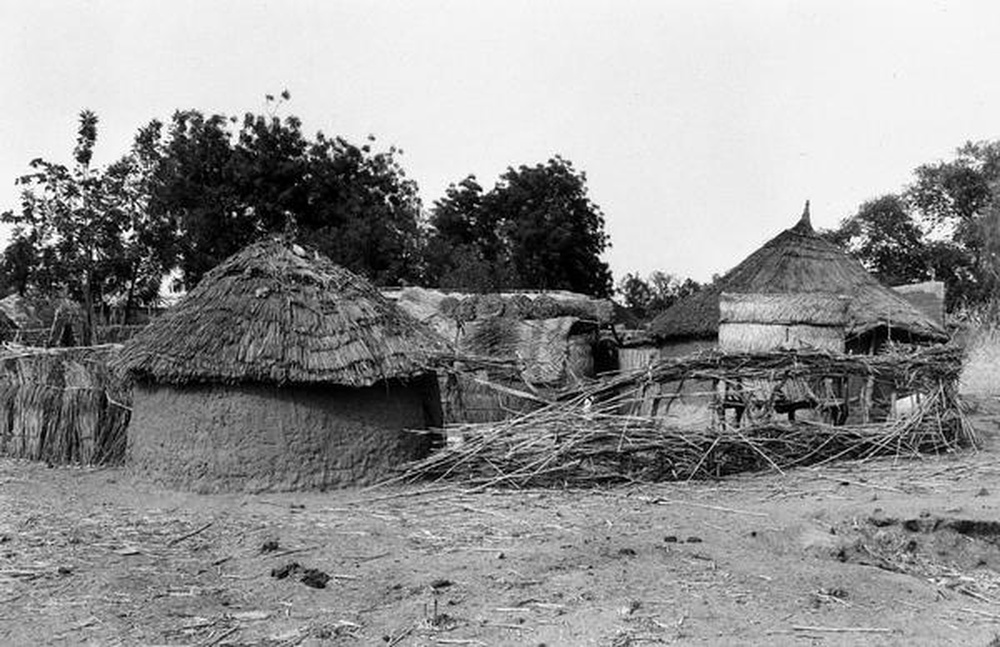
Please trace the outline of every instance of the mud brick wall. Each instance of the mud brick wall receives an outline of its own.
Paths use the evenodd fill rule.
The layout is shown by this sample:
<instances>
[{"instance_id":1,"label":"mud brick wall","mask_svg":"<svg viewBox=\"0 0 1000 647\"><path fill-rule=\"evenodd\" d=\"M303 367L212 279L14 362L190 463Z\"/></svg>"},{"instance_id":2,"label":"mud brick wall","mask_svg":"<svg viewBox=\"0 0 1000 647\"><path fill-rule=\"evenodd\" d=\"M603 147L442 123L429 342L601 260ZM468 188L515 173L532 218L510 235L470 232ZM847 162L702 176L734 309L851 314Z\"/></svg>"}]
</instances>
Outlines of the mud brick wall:
<instances>
[{"instance_id":1,"label":"mud brick wall","mask_svg":"<svg viewBox=\"0 0 1000 647\"><path fill-rule=\"evenodd\" d=\"M132 472L169 486L204 492L322 489L369 484L390 475L395 465L427 454L431 438L403 430L424 428L428 417L428 385L393 382L366 388L244 385L136 385L126 462Z\"/></svg>"}]
</instances>

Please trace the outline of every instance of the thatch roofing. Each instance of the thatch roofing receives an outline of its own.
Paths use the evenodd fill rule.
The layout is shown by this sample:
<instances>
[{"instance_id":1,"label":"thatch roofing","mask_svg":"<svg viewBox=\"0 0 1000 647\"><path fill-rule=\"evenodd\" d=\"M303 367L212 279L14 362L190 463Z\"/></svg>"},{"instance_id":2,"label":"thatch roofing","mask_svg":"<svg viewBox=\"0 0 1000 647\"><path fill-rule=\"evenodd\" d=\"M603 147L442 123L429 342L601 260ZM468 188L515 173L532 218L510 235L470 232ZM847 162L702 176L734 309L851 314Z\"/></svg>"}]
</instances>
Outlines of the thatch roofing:
<instances>
[{"instance_id":1,"label":"thatch roofing","mask_svg":"<svg viewBox=\"0 0 1000 647\"><path fill-rule=\"evenodd\" d=\"M361 387L394 378L403 378L428 372L449 350L446 342L382 296L372 284L317 253L285 240L266 240L251 245L214 268L180 302L124 345L117 364L140 381L179 383L198 382L318 383Z\"/></svg>"},{"instance_id":2,"label":"thatch roofing","mask_svg":"<svg viewBox=\"0 0 1000 647\"><path fill-rule=\"evenodd\" d=\"M711 285L672 306L653 321L650 332L659 339L712 339L718 334L720 318L720 297L721 293L821 293L842 295L849 298L845 333L850 337L884 326L903 331L923 340L943 340L948 336L940 325L870 275L860 263L838 247L819 236L812 228L807 204L806 209L797 225L780 233Z\"/></svg>"},{"instance_id":3,"label":"thatch roofing","mask_svg":"<svg viewBox=\"0 0 1000 647\"><path fill-rule=\"evenodd\" d=\"M720 323L788 325L827 326L843 327L847 320L847 310L850 304L849 298L835 294L823 293L791 293L777 294L737 293L723 292L720 296Z\"/></svg>"}]
</instances>

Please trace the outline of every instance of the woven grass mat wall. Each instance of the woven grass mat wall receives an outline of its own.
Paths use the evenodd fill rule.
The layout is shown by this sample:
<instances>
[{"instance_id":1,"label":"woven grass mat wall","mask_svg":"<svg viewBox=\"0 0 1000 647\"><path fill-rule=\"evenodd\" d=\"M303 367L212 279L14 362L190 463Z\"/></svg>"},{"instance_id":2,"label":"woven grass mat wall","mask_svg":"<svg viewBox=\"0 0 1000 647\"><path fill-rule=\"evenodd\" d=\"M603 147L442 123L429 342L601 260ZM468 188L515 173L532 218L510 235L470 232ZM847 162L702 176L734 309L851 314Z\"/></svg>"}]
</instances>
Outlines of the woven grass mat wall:
<instances>
[{"instance_id":1,"label":"woven grass mat wall","mask_svg":"<svg viewBox=\"0 0 1000 647\"><path fill-rule=\"evenodd\" d=\"M46 461L55 464L103 464L120 462L124 454L127 427L130 414L131 387L109 369L108 362L118 346L108 345L86 348L52 349L6 347L0 351L0 455Z\"/></svg>"}]
</instances>

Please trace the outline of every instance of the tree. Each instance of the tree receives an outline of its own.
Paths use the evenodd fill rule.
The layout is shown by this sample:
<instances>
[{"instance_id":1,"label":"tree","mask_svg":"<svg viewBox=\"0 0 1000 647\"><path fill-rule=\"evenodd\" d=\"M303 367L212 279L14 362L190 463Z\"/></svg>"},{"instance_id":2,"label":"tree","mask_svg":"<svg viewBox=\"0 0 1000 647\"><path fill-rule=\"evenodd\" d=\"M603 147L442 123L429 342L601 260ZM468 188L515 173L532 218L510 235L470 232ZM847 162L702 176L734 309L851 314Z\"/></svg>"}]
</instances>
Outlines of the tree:
<instances>
[{"instance_id":1,"label":"tree","mask_svg":"<svg viewBox=\"0 0 1000 647\"><path fill-rule=\"evenodd\" d=\"M830 238L851 252L874 276L887 285L898 285L930 279L931 266L928 245L924 239L924 233L912 216L906 202L898 195L888 194L861 204L856 214L844 220Z\"/></svg>"},{"instance_id":2,"label":"tree","mask_svg":"<svg viewBox=\"0 0 1000 647\"><path fill-rule=\"evenodd\" d=\"M994 142L968 142L957 150L955 159L920 166L914 172L915 182L907 188L906 197L918 213L930 223L938 237L935 258L938 275L944 277L948 285L950 306L961 304L969 305L994 298L1000 285L1000 141Z\"/></svg>"},{"instance_id":3,"label":"tree","mask_svg":"<svg viewBox=\"0 0 1000 647\"><path fill-rule=\"evenodd\" d=\"M17 228L12 233L11 239L0 257L0 295L14 292L22 296L26 296L30 282L33 265L35 261L35 250L31 240L27 237L23 228Z\"/></svg>"},{"instance_id":4,"label":"tree","mask_svg":"<svg viewBox=\"0 0 1000 647\"><path fill-rule=\"evenodd\" d=\"M520 281L509 261L509 248L500 231L501 220L484 208L484 191L471 174L457 185L450 185L444 198L435 203L431 218L433 232L429 237L424 252L426 280L442 288L480 292L493 292L520 286Z\"/></svg>"},{"instance_id":5,"label":"tree","mask_svg":"<svg viewBox=\"0 0 1000 647\"><path fill-rule=\"evenodd\" d=\"M947 289L947 309L975 305L994 298L1000 288L1000 142L969 142L957 150L954 159L919 166L914 171L914 181L899 195L889 194L864 203L854 215L844 220L838 229L822 235L851 252L884 283L897 284L930 279L943 280Z\"/></svg>"},{"instance_id":6,"label":"tree","mask_svg":"<svg viewBox=\"0 0 1000 647\"><path fill-rule=\"evenodd\" d=\"M649 321L678 301L699 291L703 286L690 278L680 279L672 275L656 270L645 280L637 273L630 273L618 282L617 290L625 307L640 321Z\"/></svg>"},{"instance_id":7,"label":"tree","mask_svg":"<svg viewBox=\"0 0 1000 647\"><path fill-rule=\"evenodd\" d=\"M95 314L100 311L107 314L114 304L123 304L126 322L136 303L151 303L155 298L165 266L160 259L164 233L152 227L148 214L148 193L145 183L150 158L140 138L129 153L106 168L93 167L92 161L98 135L96 114L81 111L72 167L37 159L29 164L34 171L16 181L23 187L20 212L5 212L2 220L15 224L13 239L4 251L3 268L9 275L10 286L23 295L31 291L45 297L67 296L84 304L85 319L84 343L91 341Z\"/></svg>"},{"instance_id":8,"label":"tree","mask_svg":"<svg viewBox=\"0 0 1000 647\"><path fill-rule=\"evenodd\" d=\"M106 212L105 178L102 170L90 167L97 136L98 117L90 110L80 112L76 146L73 150L74 165L70 167L40 159L33 160L30 165L34 172L19 178L17 183L24 187L20 213L6 212L2 217L3 221L15 224L15 250L8 258L12 261L17 257L25 285L34 276L37 285L46 292L58 291L83 303L85 318L82 343L92 343L93 335L95 303L102 303L108 281L112 281L117 269L123 225L118 214Z\"/></svg>"},{"instance_id":9,"label":"tree","mask_svg":"<svg viewBox=\"0 0 1000 647\"><path fill-rule=\"evenodd\" d=\"M245 114L242 120L190 110L175 113L165 136L155 141L161 155L151 172L150 205L153 218L175 230L176 243L173 255L189 287L217 263L259 237L291 228L335 261L384 285L419 278L421 232L419 224L420 204L416 184L407 178L396 157L401 151L372 152L373 136L362 147L318 133L313 141L305 136L297 117L277 118L273 113L279 105L269 96L272 115Z\"/></svg>"},{"instance_id":10,"label":"tree","mask_svg":"<svg viewBox=\"0 0 1000 647\"><path fill-rule=\"evenodd\" d=\"M428 243L428 280L442 284L454 282L465 289L492 290L511 288L571 290L597 296L609 296L611 292L611 275L607 264L599 258L610 244L605 231L602 211L588 198L585 174L576 170L569 161L557 156L545 163L507 169L493 189L485 194L472 175L449 188L445 197L435 203L430 218L432 229Z\"/></svg>"}]
</instances>

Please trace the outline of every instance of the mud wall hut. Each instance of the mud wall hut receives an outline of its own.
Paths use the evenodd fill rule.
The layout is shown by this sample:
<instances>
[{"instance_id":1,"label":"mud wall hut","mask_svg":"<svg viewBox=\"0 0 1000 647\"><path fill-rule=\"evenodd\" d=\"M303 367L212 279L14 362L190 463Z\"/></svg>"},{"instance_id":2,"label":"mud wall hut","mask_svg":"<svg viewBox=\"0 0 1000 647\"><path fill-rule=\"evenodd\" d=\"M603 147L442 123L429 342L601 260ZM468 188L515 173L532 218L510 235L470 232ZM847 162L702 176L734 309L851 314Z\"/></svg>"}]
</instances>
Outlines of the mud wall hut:
<instances>
[{"instance_id":1,"label":"mud wall hut","mask_svg":"<svg viewBox=\"0 0 1000 647\"><path fill-rule=\"evenodd\" d=\"M202 491L311 489L368 484L390 473L397 464L428 453L433 437L406 431L441 424L440 398L433 366L448 344L383 297L372 285L317 253L285 240L266 240L250 246L215 268L179 303L124 345L117 364L135 380L133 412L126 462L132 470L169 485Z\"/></svg>"},{"instance_id":2,"label":"mud wall hut","mask_svg":"<svg viewBox=\"0 0 1000 647\"><path fill-rule=\"evenodd\" d=\"M871 276L859 262L815 232L811 226L808 204L797 225L780 233L711 285L673 305L653 321L649 330L658 340L662 356L669 357L716 346L719 341L721 318L721 294L771 294L835 296L848 300L844 325L844 345L848 353L877 353L889 340L905 342L938 342L948 340L942 325Z\"/></svg>"}]
</instances>

